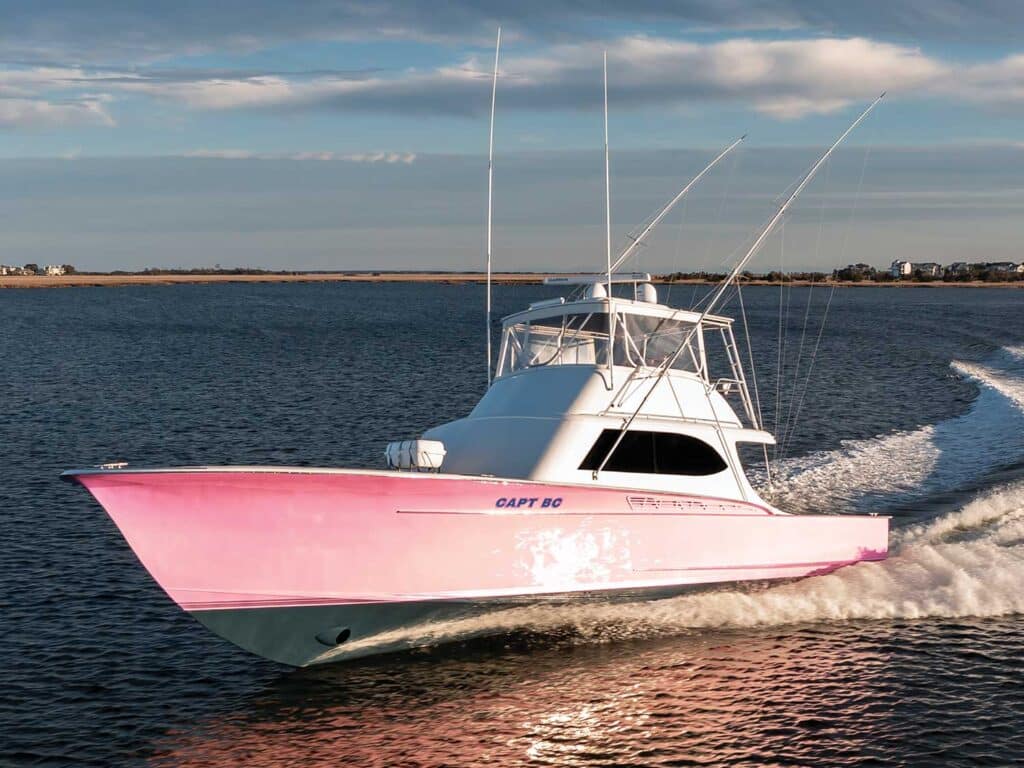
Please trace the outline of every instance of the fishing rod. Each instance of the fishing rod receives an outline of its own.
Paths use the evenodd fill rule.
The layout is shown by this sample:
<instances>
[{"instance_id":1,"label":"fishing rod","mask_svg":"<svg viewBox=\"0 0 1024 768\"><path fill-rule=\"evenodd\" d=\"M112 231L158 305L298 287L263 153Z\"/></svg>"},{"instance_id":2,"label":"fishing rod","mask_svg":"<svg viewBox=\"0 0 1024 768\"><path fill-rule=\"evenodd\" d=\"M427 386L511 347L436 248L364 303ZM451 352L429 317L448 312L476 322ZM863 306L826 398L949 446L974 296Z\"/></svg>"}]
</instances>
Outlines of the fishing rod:
<instances>
[{"instance_id":1,"label":"fishing rod","mask_svg":"<svg viewBox=\"0 0 1024 768\"><path fill-rule=\"evenodd\" d=\"M661 380L690 342L705 320L711 313L726 291L751 259L759 250L791 205L810 182L838 146L870 113L886 94L882 92L837 139L805 174L799 184L781 206L745 254L722 281L686 336L673 353L660 364L652 385L622 427L617 438L609 449L601 463L594 471L595 478L604 468L622 441L626 433L657 387Z\"/></svg>"}]
</instances>

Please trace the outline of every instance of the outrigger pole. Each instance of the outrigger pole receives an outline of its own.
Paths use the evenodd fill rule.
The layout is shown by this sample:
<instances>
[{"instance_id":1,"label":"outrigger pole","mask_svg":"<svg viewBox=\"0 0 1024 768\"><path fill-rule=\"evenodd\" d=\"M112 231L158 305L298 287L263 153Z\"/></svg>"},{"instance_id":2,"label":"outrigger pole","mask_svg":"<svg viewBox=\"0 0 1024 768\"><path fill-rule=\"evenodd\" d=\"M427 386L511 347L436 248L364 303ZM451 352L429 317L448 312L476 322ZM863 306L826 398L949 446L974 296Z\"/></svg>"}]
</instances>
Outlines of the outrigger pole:
<instances>
[{"instance_id":1,"label":"outrigger pole","mask_svg":"<svg viewBox=\"0 0 1024 768\"><path fill-rule=\"evenodd\" d=\"M722 151L698 174L659 212L610 267L611 272L617 270L642 243L644 239L691 189L722 159L743 141L747 135L743 135Z\"/></svg>"},{"instance_id":2,"label":"outrigger pole","mask_svg":"<svg viewBox=\"0 0 1024 768\"><path fill-rule=\"evenodd\" d=\"M730 285L758 251L792 204L803 190L807 186L840 143L862 122L886 94L882 92L860 115L817 161L805 175L800 183L789 197L781 206L741 260L735 265L733 269L716 290L701 316L701 320L710 313Z\"/></svg>"},{"instance_id":3,"label":"outrigger pole","mask_svg":"<svg viewBox=\"0 0 1024 768\"><path fill-rule=\"evenodd\" d=\"M495 60L492 84L492 95L490 117L488 169L488 199L486 245L486 323L487 341L486 345L487 363L487 383L489 388L492 380L492 332L491 325L492 303L491 295L492 249L493 174L494 130L495 106L501 36L501 30L500 25L497 30L497 36L495 52Z\"/></svg>"},{"instance_id":4,"label":"outrigger pole","mask_svg":"<svg viewBox=\"0 0 1024 768\"><path fill-rule=\"evenodd\" d=\"M661 363L650 387L633 412L624 423L618 436L593 474L595 478L602 471L622 440L635 419L657 387L664 375L668 371L702 325L703 321L709 316L728 288L761 247L790 206L811 181L836 148L868 115L886 95L884 91L876 98L828 149L806 173L793 192L780 207L746 253L736 264L716 290L689 332L674 352Z\"/></svg>"}]
</instances>

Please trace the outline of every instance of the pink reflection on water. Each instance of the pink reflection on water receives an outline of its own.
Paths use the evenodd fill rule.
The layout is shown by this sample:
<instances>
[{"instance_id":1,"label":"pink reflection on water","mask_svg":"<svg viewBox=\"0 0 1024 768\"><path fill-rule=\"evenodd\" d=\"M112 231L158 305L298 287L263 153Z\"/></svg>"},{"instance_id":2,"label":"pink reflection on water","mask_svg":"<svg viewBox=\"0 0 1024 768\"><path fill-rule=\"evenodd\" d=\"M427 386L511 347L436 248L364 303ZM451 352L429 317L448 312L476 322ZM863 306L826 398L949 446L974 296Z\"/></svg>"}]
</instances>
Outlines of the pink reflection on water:
<instances>
[{"instance_id":1,"label":"pink reflection on water","mask_svg":"<svg viewBox=\"0 0 1024 768\"><path fill-rule=\"evenodd\" d=\"M822 627L756 633L732 631L665 639L579 646L566 639L538 648L459 647L291 674L222 717L198 724L194 731L165 739L153 765L209 766L354 765L364 766L507 765L650 765L678 759L727 763L787 755L790 761L810 760L824 749L839 763L860 757L883 710L864 706L864 694L887 666L887 654L851 640L851 627L838 631ZM829 726L838 711L849 726Z\"/></svg>"}]
</instances>

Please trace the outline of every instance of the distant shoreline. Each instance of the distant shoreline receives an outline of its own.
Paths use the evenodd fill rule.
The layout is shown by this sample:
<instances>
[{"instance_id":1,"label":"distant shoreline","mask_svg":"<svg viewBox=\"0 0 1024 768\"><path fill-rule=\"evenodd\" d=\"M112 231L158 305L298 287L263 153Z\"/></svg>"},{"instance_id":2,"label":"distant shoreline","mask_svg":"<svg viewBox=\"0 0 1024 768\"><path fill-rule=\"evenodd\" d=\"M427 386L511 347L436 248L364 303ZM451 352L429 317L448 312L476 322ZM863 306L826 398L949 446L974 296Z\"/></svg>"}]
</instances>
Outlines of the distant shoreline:
<instances>
[{"instance_id":1,"label":"distant shoreline","mask_svg":"<svg viewBox=\"0 0 1024 768\"><path fill-rule=\"evenodd\" d=\"M59 276L0 276L0 289L11 288L121 287L143 285L208 284L227 283L300 283L337 282L477 284L485 282L486 276L482 273L446 272L340 272L334 273L192 274L78 274ZM754 279L742 282L746 286L835 286L841 288L852 287L938 288L973 287L996 288L1024 288L1024 281L1010 282L952 282L939 280L926 282L822 281L797 280L781 282L776 280ZM545 277L563 276L557 273L494 273L491 280L496 284L540 284ZM713 285L717 280L690 279L670 280L655 278L654 282L661 284L688 285Z\"/></svg>"},{"instance_id":2,"label":"distant shoreline","mask_svg":"<svg viewBox=\"0 0 1024 768\"><path fill-rule=\"evenodd\" d=\"M116 287L142 285L210 284L219 283L264 283L375 282L478 283L486 280L485 274L471 273L361 272L309 273L198 274L77 274L58 276L0 276L0 288ZM496 284L539 283L550 274L542 273L494 273L491 280Z\"/></svg>"}]
</instances>

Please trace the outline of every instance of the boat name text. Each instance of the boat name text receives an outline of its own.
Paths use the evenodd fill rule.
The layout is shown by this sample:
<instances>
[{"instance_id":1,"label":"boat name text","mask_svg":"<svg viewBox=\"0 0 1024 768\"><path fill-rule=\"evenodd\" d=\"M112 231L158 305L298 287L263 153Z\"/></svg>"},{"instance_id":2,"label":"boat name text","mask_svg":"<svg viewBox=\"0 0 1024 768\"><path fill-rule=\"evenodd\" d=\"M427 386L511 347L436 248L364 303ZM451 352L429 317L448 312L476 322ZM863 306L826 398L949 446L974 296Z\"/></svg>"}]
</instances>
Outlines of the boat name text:
<instances>
[{"instance_id":1,"label":"boat name text","mask_svg":"<svg viewBox=\"0 0 1024 768\"><path fill-rule=\"evenodd\" d=\"M535 497L531 498L523 497L501 497L496 500L495 507L500 508L556 508L561 506L562 502L562 497L547 497L541 498Z\"/></svg>"}]
</instances>

